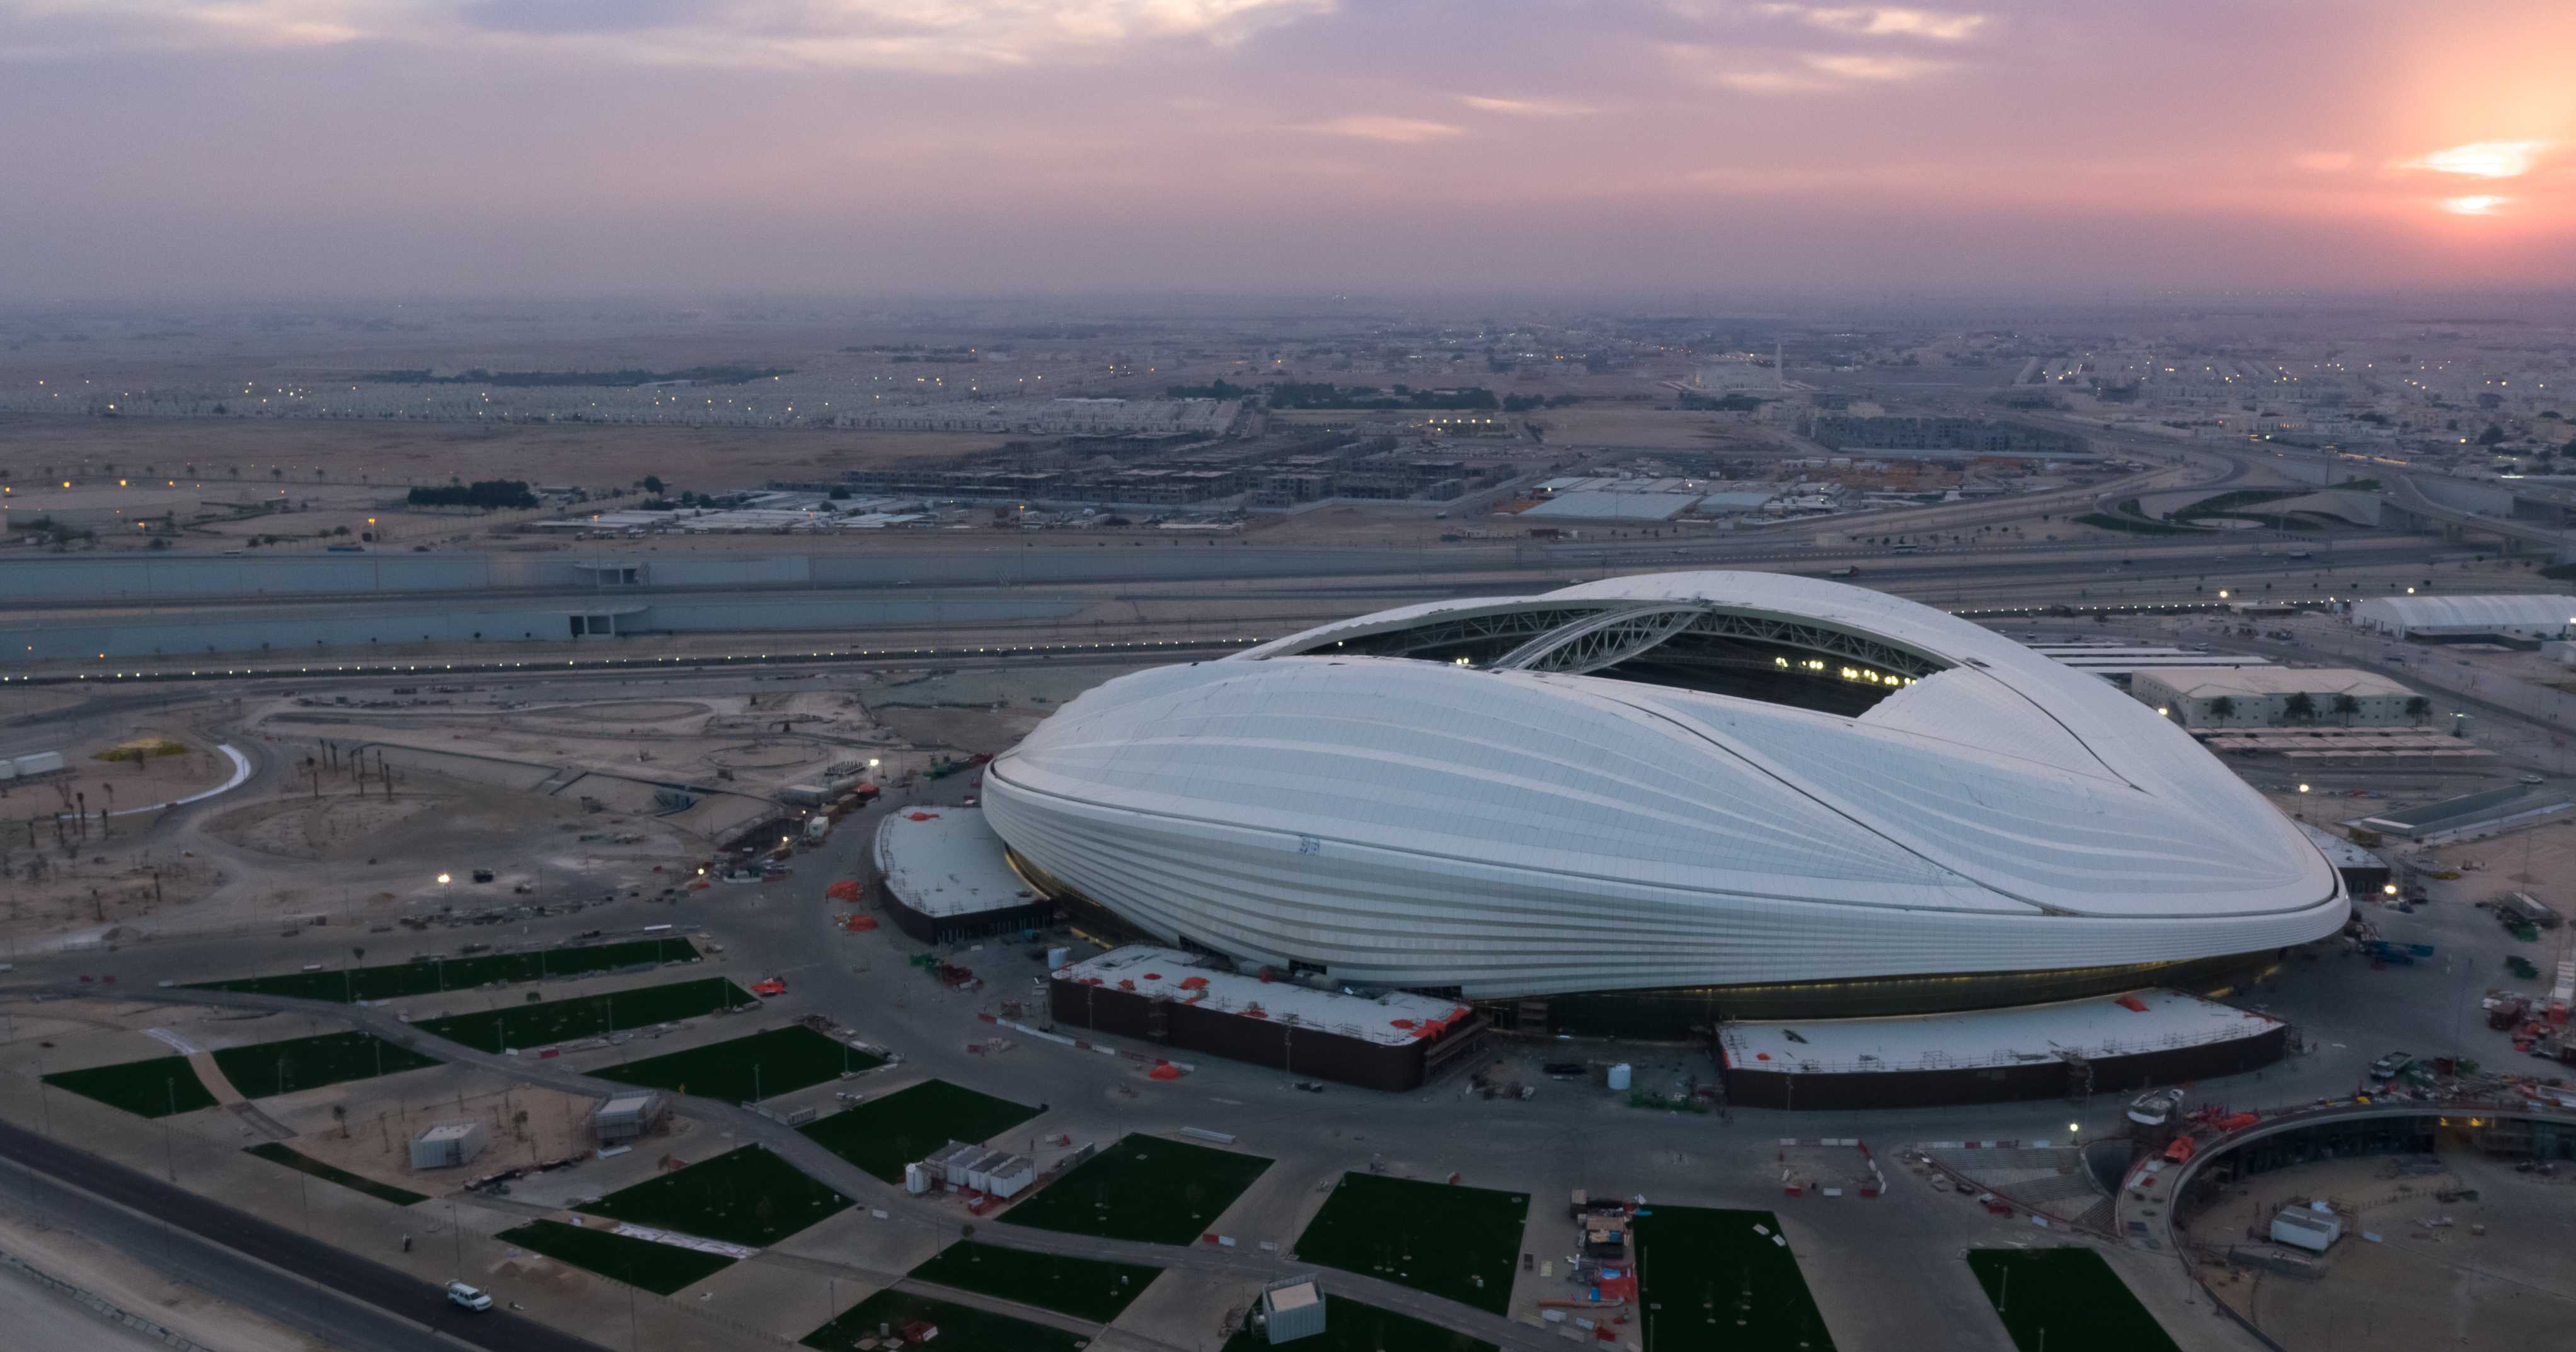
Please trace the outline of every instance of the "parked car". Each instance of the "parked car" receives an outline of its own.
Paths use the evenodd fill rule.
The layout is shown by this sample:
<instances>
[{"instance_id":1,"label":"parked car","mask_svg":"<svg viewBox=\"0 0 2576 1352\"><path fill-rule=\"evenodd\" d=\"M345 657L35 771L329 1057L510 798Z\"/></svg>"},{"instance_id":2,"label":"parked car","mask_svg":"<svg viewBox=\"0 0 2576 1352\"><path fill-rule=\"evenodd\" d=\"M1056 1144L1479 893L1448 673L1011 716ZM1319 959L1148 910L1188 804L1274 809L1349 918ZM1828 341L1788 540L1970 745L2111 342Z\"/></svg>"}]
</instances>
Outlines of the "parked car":
<instances>
[{"instance_id":1,"label":"parked car","mask_svg":"<svg viewBox=\"0 0 2576 1352\"><path fill-rule=\"evenodd\" d=\"M449 1302L469 1311L483 1311L491 1308L493 1301L490 1295L482 1290L462 1281L451 1281L446 1288L446 1295Z\"/></svg>"},{"instance_id":2,"label":"parked car","mask_svg":"<svg viewBox=\"0 0 2576 1352\"><path fill-rule=\"evenodd\" d=\"M2415 1058L2409 1053L2394 1050L2372 1062L2369 1068L2370 1078L2377 1080L2390 1080L2414 1063Z\"/></svg>"}]
</instances>

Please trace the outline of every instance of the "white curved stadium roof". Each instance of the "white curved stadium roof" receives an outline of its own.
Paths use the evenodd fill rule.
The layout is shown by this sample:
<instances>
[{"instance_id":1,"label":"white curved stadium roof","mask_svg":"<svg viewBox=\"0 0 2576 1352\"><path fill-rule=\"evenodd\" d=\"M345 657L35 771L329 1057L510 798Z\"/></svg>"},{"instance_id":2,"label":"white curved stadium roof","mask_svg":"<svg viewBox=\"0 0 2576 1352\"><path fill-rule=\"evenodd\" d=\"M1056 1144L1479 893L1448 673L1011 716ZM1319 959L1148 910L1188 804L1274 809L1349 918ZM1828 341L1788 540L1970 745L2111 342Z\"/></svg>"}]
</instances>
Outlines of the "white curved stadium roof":
<instances>
[{"instance_id":1,"label":"white curved stadium roof","mask_svg":"<svg viewBox=\"0 0 2576 1352\"><path fill-rule=\"evenodd\" d=\"M2332 934L2348 909L2334 870L2291 823L2178 729L2104 683L1932 609L1844 584L1766 574L1682 573L1617 579L1532 597L1412 606L1299 634L1226 659L1139 672L1084 693L987 769L985 803L992 825L1027 860L1157 936L1275 965L1309 964L1349 983L1457 988L1483 996L2101 967L2246 953ZM1593 673L1687 628L1813 644L1824 673L1894 689L1855 717ZM1483 626L1519 647L1486 665L1337 651Z\"/></svg>"}]
</instances>

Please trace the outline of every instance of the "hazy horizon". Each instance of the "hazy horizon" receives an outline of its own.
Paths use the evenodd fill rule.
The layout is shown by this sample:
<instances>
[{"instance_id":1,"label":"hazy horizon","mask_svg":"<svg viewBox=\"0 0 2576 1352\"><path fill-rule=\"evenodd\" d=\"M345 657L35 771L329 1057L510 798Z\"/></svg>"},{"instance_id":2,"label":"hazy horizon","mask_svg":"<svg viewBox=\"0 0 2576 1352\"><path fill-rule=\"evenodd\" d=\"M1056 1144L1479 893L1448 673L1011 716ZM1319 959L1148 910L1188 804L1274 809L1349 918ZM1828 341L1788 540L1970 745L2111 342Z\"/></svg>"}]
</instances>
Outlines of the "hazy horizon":
<instances>
[{"instance_id":1,"label":"hazy horizon","mask_svg":"<svg viewBox=\"0 0 2576 1352\"><path fill-rule=\"evenodd\" d=\"M2384 0L2321 6L2184 0L2079 11L2031 0L1935 7L1670 0L1660 3L1269 0L524 0L0 0L0 169L16 187L0 203L0 304L707 297L1601 298L1933 304L1984 297L2079 303L2534 293L2576 287L2575 9L2523 0L2432 9Z\"/></svg>"}]
</instances>

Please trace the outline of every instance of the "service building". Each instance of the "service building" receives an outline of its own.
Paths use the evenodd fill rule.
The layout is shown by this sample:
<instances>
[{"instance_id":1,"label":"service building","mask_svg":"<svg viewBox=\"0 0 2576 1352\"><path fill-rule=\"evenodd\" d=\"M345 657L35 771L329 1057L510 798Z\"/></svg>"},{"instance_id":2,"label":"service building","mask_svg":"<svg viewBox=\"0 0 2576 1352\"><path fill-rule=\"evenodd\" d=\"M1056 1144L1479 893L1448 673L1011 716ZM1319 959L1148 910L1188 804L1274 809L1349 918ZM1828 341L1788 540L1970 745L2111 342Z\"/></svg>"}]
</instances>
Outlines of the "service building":
<instances>
[{"instance_id":1,"label":"service building","mask_svg":"<svg viewBox=\"0 0 2576 1352\"><path fill-rule=\"evenodd\" d=\"M2402 726L2421 721L2409 705L2416 697L2412 689L2373 673L2348 669L2186 667L2136 671L2131 678L2131 693L2186 727L2277 727L2314 724L2366 727Z\"/></svg>"}]
</instances>

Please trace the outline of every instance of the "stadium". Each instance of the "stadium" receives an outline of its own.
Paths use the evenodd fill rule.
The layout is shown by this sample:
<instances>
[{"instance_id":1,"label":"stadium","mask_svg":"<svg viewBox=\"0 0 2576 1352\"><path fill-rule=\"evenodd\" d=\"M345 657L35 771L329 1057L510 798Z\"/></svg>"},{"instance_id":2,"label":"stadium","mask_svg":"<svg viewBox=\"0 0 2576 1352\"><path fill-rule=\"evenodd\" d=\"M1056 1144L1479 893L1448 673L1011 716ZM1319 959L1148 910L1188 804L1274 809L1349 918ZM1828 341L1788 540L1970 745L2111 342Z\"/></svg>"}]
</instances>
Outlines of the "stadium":
<instances>
[{"instance_id":1,"label":"stadium","mask_svg":"<svg viewBox=\"0 0 2576 1352\"><path fill-rule=\"evenodd\" d=\"M1915 603L1836 582L1761 573L1697 572L1619 578L1528 597L1447 601L1390 610L1286 637L1232 656L1123 676L1074 699L987 769L984 810L1020 875L1093 924L1330 988L1400 990L1464 1001L1504 1027L1666 1035L1740 1018L1913 1014L2035 1004L2166 985L2207 992L2343 926L2350 907L2335 869L2299 830L2175 726L2094 676L2062 667L1997 634Z\"/></svg>"}]
</instances>

